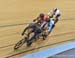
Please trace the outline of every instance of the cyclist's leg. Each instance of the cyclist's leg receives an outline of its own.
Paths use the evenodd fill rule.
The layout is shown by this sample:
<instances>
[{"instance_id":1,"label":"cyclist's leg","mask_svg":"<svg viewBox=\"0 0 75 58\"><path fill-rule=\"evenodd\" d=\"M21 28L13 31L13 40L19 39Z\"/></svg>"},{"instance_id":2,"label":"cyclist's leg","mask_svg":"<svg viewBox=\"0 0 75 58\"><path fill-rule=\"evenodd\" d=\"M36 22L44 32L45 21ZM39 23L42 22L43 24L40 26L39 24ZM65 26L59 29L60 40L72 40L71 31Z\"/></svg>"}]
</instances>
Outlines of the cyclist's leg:
<instances>
[{"instance_id":1,"label":"cyclist's leg","mask_svg":"<svg viewBox=\"0 0 75 58\"><path fill-rule=\"evenodd\" d=\"M40 31L37 27L36 30L35 29L34 34L30 40L28 40L27 45L27 46L31 46L32 42L35 40L37 35L41 33L41 29Z\"/></svg>"},{"instance_id":2,"label":"cyclist's leg","mask_svg":"<svg viewBox=\"0 0 75 58\"><path fill-rule=\"evenodd\" d=\"M53 24L51 20L49 23L48 30L48 34L51 32L54 26L54 22Z\"/></svg>"},{"instance_id":3,"label":"cyclist's leg","mask_svg":"<svg viewBox=\"0 0 75 58\"><path fill-rule=\"evenodd\" d=\"M54 24L56 24L58 22L60 15L59 13L58 15L56 15Z\"/></svg>"},{"instance_id":4,"label":"cyclist's leg","mask_svg":"<svg viewBox=\"0 0 75 58\"><path fill-rule=\"evenodd\" d=\"M43 22L41 25L40 29L44 29L45 25L46 27L47 22Z\"/></svg>"}]
</instances>

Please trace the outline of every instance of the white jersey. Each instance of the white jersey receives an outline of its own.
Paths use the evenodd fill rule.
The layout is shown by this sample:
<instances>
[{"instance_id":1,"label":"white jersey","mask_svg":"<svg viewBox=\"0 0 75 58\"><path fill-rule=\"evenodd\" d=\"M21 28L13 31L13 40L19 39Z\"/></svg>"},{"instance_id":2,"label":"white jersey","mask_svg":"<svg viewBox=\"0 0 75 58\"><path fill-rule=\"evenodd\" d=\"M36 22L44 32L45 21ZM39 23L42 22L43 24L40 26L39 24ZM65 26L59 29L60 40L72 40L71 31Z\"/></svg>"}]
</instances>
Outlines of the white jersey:
<instances>
[{"instance_id":1,"label":"white jersey","mask_svg":"<svg viewBox=\"0 0 75 58\"><path fill-rule=\"evenodd\" d=\"M59 15L60 14L60 10L58 8L56 12L55 11L55 16Z\"/></svg>"},{"instance_id":2,"label":"white jersey","mask_svg":"<svg viewBox=\"0 0 75 58\"><path fill-rule=\"evenodd\" d=\"M50 24L54 24L54 22L53 18L50 18Z\"/></svg>"}]
</instances>

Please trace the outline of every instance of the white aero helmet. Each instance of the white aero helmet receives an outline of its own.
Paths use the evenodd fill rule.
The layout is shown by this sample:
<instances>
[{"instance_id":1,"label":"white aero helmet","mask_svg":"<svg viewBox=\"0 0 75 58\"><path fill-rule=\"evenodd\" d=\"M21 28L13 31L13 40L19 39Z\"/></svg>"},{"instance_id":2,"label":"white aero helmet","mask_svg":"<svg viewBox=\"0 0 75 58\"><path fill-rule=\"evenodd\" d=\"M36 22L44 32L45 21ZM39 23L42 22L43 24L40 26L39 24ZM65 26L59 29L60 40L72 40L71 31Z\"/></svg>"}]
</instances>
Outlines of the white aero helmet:
<instances>
[{"instance_id":1,"label":"white aero helmet","mask_svg":"<svg viewBox=\"0 0 75 58\"><path fill-rule=\"evenodd\" d=\"M58 8L53 8L53 11L56 12Z\"/></svg>"}]
</instances>

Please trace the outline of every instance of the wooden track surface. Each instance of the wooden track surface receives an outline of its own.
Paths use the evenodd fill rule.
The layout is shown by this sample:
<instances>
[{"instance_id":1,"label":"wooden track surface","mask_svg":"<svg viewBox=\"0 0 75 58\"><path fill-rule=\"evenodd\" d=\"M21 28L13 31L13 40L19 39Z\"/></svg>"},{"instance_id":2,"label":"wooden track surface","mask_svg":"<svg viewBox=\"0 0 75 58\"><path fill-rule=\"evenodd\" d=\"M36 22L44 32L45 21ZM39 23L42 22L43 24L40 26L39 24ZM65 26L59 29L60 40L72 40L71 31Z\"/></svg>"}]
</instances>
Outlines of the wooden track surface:
<instances>
[{"instance_id":1,"label":"wooden track surface","mask_svg":"<svg viewBox=\"0 0 75 58\"><path fill-rule=\"evenodd\" d=\"M40 50L48 48L47 45L51 46L51 44L54 44L54 43L61 43L62 41L65 41L66 42L66 41L74 41L75 38L75 6L74 5L75 5L75 0L42 0L40 1L40 0L6 0L6 1L5 0L0 0L0 58L3 58L12 55L11 58L19 58L19 57L31 53L38 51ZM28 24L25 24L25 23L29 23L32 22L32 20L37 16L38 16L39 13L44 12L44 13L48 13L48 11L50 11L51 9L55 7L59 8L61 10L61 13L62 13L61 17L58 23L56 25L52 32L46 40L43 41L42 39L38 40L36 42L34 42L31 47L27 47L24 45L19 49L17 51L14 51L13 48L15 44L17 43L18 41L21 40L23 37L21 36L21 34L26 25ZM25 53L19 54L19 55L15 55L15 56L13 56L14 54L20 53L22 52L25 51ZM28 50L32 50L32 51L28 51ZM32 49L34 49L33 51ZM40 47L42 47L40 48ZM44 47L44 48L43 48ZM27 52L26 52L27 51ZM13 56L13 57L12 57Z\"/></svg>"}]
</instances>

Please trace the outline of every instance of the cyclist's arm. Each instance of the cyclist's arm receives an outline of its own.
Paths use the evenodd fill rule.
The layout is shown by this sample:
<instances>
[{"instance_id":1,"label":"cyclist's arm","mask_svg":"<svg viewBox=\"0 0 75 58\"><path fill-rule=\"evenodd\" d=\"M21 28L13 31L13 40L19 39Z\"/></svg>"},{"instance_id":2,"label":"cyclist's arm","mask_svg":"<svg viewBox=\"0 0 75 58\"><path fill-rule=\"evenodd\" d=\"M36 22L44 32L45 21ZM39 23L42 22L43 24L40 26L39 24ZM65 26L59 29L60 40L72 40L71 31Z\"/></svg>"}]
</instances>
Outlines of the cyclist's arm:
<instances>
[{"instance_id":1,"label":"cyclist's arm","mask_svg":"<svg viewBox=\"0 0 75 58\"><path fill-rule=\"evenodd\" d=\"M39 17L37 17L37 18L33 20L33 22L38 21Z\"/></svg>"}]
</instances>

